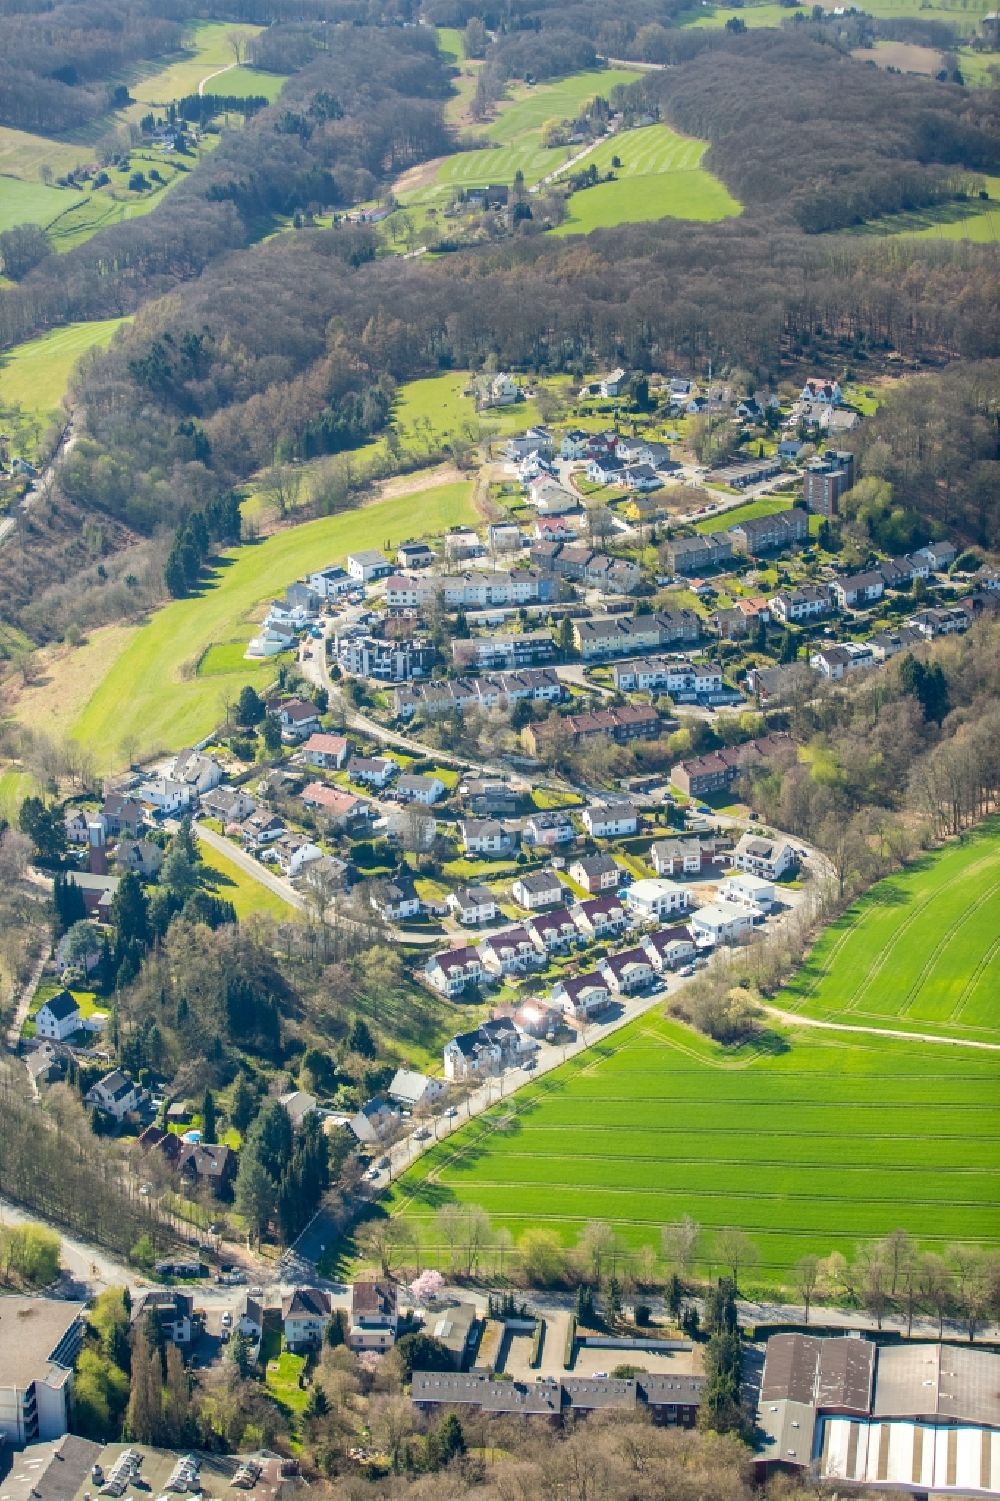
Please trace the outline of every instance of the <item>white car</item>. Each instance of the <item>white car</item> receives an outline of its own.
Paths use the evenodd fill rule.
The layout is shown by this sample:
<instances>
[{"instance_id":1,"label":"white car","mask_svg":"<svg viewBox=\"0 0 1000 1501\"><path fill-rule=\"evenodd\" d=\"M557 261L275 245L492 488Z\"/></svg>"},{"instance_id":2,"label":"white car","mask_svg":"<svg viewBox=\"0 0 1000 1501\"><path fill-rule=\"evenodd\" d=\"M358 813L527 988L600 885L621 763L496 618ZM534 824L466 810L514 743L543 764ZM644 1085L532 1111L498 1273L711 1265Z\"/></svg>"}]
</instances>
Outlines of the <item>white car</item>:
<instances>
[{"instance_id":1,"label":"white car","mask_svg":"<svg viewBox=\"0 0 1000 1501\"><path fill-rule=\"evenodd\" d=\"M445 1119L452 1119L456 1118L458 1114L458 1110L456 1106L453 1105L446 1108L443 1113Z\"/></svg>"}]
</instances>

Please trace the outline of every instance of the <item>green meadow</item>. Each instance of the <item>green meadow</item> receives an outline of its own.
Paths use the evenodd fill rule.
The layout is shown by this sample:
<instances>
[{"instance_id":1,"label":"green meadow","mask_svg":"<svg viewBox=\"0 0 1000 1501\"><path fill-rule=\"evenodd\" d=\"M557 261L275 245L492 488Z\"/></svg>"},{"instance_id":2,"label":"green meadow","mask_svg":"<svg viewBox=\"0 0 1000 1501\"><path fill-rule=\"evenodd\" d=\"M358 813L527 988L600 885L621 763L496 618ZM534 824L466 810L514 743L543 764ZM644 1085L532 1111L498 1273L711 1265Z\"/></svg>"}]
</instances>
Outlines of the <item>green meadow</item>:
<instances>
[{"instance_id":1,"label":"green meadow","mask_svg":"<svg viewBox=\"0 0 1000 1501\"><path fill-rule=\"evenodd\" d=\"M886 19L916 16L923 20L940 20L970 31L975 30L981 20L993 7L990 0L866 0L864 9L867 14ZM748 4L739 7L703 5L690 8L681 24L702 28L721 28L729 19L738 18L749 28L780 27L798 13L807 19L811 12L811 6L788 7L775 3ZM823 9L835 9L835 0L827 0Z\"/></svg>"},{"instance_id":2,"label":"green meadow","mask_svg":"<svg viewBox=\"0 0 1000 1501\"><path fill-rule=\"evenodd\" d=\"M0 176L0 232L28 223L46 226L67 209L83 201L83 195L74 191L47 186L40 182L25 181L15 176Z\"/></svg>"},{"instance_id":3,"label":"green meadow","mask_svg":"<svg viewBox=\"0 0 1000 1501\"><path fill-rule=\"evenodd\" d=\"M255 914L268 915L280 923L294 920L298 911L283 900L278 894L250 876L235 862L203 842L199 846L199 852L207 873L213 894L232 903L239 922Z\"/></svg>"},{"instance_id":4,"label":"green meadow","mask_svg":"<svg viewBox=\"0 0 1000 1501\"><path fill-rule=\"evenodd\" d=\"M425 1155L394 1189L388 1207L407 1219L422 1245L423 1264L447 1261L433 1221L442 1204L477 1204L516 1238L530 1227L550 1228L569 1246L589 1220L606 1220L630 1248L660 1244L660 1228L689 1215L704 1228L700 1271L712 1275L712 1232L736 1225L751 1235L761 1258L752 1282L782 1284L801 1255L839 1250L849 1257L857 1242L903 1227L928 1248L942 1250L953 1243L996 1244L1000 1122L997 1061L988 1054L896 1041L858 1040L802 1030L772 1035L767 1046L726 1051L676 1023L650 1013L476 1120Z\"/></svg>"},{"instance_id":5,"label":"green meadow","mask_svg":"<svg viewBox=\"0 0 1000 1501\"><path fill-rule=\"evenodd\" d=\"M694 530L703 533L712 533L723 530L756 517L775 514L790 508L789 501L777 497L762 497L743 506L735 507L695 523Z\"/></svg>"},{"instance_id":6,"label":"green meadow","mask_svg":"<svg viewBox=\"0 0 1000 1501\"><path fill-rule=\"evenodd\" d=\"M983 185L989 196L986 200L974 198L946 203L924 209L891 215L867 223L856 229L841 232L875 236L900 235L909 238L966 240L978 243L996 243L1000 236L1000 176L986 176Z\"/></svg>"},{"instance_id":7,"label":"green meadow","mask_svg":"<svg viewBox=\"0 0 1000 1501\"><path fill-rule=\"evenodd\" d=\"M580 165L595 165L601 175L613 169L617 180L577 192L569 198L567 219L555 233L562 235L585 233L627 222L640 222L668 217L690 220L713 221L741 213L741 206L714 175L700 165L708 143L679 135L666 125L658 124L630 131L600 143ZM612 158L618 156L622 166L612 169Z\"/></svg>"},{"instance_id":8,"label":"green meadow","mask_svg":"<svg viewBox=\"0 0 1000 1501\"><path fill-rule=\"evenodd\" d=\"M431 536L474 518L471 482L460 482L413 494L404 494L358 509L291 527L257 543L224 553L198 595L169 603L124 638L106 663L103 677L69 730L75 738L91 747L100 765L109 766L161 748L177 749L206 735L222 717L224 704L248 682L262 688L275 678L276 662L244 662L242 655L267 602L303 573L343 560L348 551L394 545L414 535Z\"/></svg>"},{"instance_id":9,"label":"green meadow","mask_svg":"<svg viewBox=\"0 0 1000 1501\"><path fill-rule=\"evenodd\" d=\"M825 932L792 984L776 998L776 1006L817 1018L967 1040L1000 1042L1000 819L991 819L961 841L922 858L905 871L877 884Z\"/></svg>"},{"instance_id":10,"label":"green meadow","mask_svg":"<svg viewBox=\"0 0 1000 1501\"><path fill-rule=\"evenodd\" d=\"M262 28L256 25L238 25L228 22L199 21L192 27L181 53L174 59L130 85L130 95L143 106L164 106L185 96L197 93L201 83L205 82L205 91L232 94L269 94L269 88L279 79L279 75L260 73L254 69L234 66L234 55L228 39L230 33L238 33L248 40L259 34ZM209 79L209 74L220 72L219 78ZM281 77L277 89L285 80Z\"/></svg>"},{"instance_id":11,"label":"green meadow","mask_svg":"<svg viewBox=\"0 0 1000 1501\"><path fill-rule=\"evenodd\" d=\"M117 329L130 321L127 317L70 324L15 347L0 355L0 404L12 403L21 407L25 414L45 423L56 417L67 388L71 372L82 355L92 349L106 347Z\"/></svg>"}]
</instances>

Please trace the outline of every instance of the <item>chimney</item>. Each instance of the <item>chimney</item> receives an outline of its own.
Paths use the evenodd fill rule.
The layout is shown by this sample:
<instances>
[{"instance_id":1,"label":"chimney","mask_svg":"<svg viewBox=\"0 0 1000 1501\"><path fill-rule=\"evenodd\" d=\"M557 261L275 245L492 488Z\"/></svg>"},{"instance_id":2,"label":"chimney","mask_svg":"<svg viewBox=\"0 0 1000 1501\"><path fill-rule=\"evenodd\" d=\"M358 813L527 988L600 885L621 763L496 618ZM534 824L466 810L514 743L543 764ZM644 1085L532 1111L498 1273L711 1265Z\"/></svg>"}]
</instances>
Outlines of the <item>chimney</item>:
<instances>
[{"instance_id":1,"label":"chimney","mask_svg":"<svg viewBox=\"0 0 1000 1501\"><path fill-rule=\"evenodd\" d=\"M108 875L108 866L103 822L96 820L88 823L89 870L92 875Z\"/></svg>"}]
</instances>

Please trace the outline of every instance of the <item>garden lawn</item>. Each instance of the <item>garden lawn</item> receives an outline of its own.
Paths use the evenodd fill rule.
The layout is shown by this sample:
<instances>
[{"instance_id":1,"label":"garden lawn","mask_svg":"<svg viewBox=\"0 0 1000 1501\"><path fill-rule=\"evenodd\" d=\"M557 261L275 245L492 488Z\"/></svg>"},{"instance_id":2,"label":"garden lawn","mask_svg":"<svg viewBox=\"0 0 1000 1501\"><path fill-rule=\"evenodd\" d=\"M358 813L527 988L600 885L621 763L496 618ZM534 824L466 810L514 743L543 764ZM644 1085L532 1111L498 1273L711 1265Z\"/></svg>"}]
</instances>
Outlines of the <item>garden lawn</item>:
<instances>
[{"instance_id":1,"label":"garden lawn","mask_svg":"<svg viewBox=\"0 0 1000 1501\"><path fill-rule=\"evenodd\" d=\"M993 818L966 839L920 859L906 871L877 884L824 933L795 979L776 999L775 1005L819 1018L971 1040L1000 1042L1000 819Z\"/></svg>"},{"instance_id":2,"label":"garden lawn","mask_svg":"<svg viewBox=\"0 0 1000 1501\"><path fill-rule=\"evenodd\" d=\"M158 749L177 749L203 738L223 716L224 700L235 698L246 682L263 689L276 677L275 662L247 662L230 657L231 667L220 671L220 654L211 649L249 641L264 603L305 572L343 561L349 551L393 545L412 535L436 535L453 525L474 520L471 482L462 482L376 502L361 508L289 528L260 542L224 553L198 595L167 604L130 635L122 650L108 660L105 676L72 726L73 735L91 748L100 766L108 767ZM202 661L212 664L208 673L201 672Z\"/></svg>"},{"instance_id":3,"label":"garden lawn","mask_svg":"<svg viewBox=\"0 0 1000 1501\"><path fill-rule=\"evenodd\" d=\"M233 903L238 920L242 921L253 914L265 914L280 922L295 920L300 912L272 890L253 878L236 863L203 841L199 846L199 852L208 873L208 882L214 895Z\"/></svg>"},{"instance_id":4,"label":"garden lawn","mask_svg":"<svg viewBox=\"0 0 1000 1501\"><path fill-rule=\"evenodd\" d=\"M561 235L584 233L626 222L640 222L668 217L712 222L741 212L741 205L714 175L700 165L708 143L679 135L668 126L659 124L629 131L600 143L580 164L581 169L592 163L601 175L614 169L617 179L574 193L567 202L567 218L554 233ZM612 169L612 158L618 156L622 166Z\"/></svg>"},{"instance_id":5,"label":"garden lawn","mask_svg":"<svg viewBox=\"0 0 1000 1501\"><path fill-rule=\"evenodd\" d=\"M761 1264L748 1280L772 1284L787 1282L791 1268L805 1253L851 1255L857 1242L905 1227L921 1244L940 1250L954 1243L995 1245L1000 1237L995 1205L1000 1152L1000 1100L997 1059L971 1051L802 1031L769 1038L770 1045L727 1052L675 1022L650 1014L524 1089L432 1150L394 1187L388 1207L405 1217L422 1244L422 1264L444 1263L447 1254L433 1223L438 1208L449 1202L480 1205L516 1238L529 1228L549 1228L570 1246L589 1220L605 1220L632 1249L647 1244L659 1248L661 1227L689 1215L706 1231L699 1271L712 1276L712 1233L736 1225L752 1236Z\"/></svg>"},{"instance_id":6,"label":"garden lawn","mask_svg":"<svg viewBox=\"0 0 1000 1501\"><path fill-rule=\"evenodd\" d=\"M91 349L105 347L119 327L130 321L127 317L71 324L14 347L0 356L0 403L13 403L45 423L56 417L67 388L71 372L82 355Z\"/></svg>"},{"instance_id":7,"label":"garden lawn","mask_svg":"<svg viewBox=\"0 0 1000 1501\"><path fill-rule=\"evenodd\" d=\"M777 497L762 497L743 506L729 509L719 514L710 516L695 524L694 530L703 533L712 533L720 531L755 517L770 515L790 509L790 501Z\"/></svg>"}]
</instances>

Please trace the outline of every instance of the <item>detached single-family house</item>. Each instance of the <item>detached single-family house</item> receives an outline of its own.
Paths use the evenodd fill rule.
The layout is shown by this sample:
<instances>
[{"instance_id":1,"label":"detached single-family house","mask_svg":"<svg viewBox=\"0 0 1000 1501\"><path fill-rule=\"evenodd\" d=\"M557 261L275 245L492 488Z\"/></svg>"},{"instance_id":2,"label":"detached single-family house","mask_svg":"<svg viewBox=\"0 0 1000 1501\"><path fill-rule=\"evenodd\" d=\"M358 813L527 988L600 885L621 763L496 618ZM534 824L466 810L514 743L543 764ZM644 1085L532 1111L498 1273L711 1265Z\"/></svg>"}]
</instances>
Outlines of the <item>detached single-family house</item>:
<instances>
[{"instance_id":1,"label":"detached single-family house","mask_svg":"<svg viewBox=\"0 0 1000 1501\"><path fill-rule=\"evenodd\" d=\"M301 798L304 806L319 813L333 826L340 827L369 816L369 806L361 797L329 786L321 782L312 782L302 791Z\"/></svg>"},{"instance_id":2,"label":"detached single-family house","mask_svg":"<svg viewBox=\"0 0 1000 1501\"><path fill-rule=\"evenodd\" d=\"M738 871L719 884L718 893L720 899L759 910L763 914L768 913L774 905L775 891L774 883L747 871Z\"/></svg>"},{"instance_id":3,"label":"detached single-family house","mask_svg":"<svg viewBox=\"0 0 1000 1501\"><path fill-rule=\"evenodd\" d=\"M306 1119L316 1111L318 1103L316 1097L307 1091L296 1089L287 1092L279 1097L279 1102L285 1110L291 1121L293 1130L300 1130L303 1126Z\"/></svg>"},{"instance_id":4,"label":"detached single-family house","mask_svg":"<svg viewBox=\"0 0 1000 1501\"><path fill-rule=\"evenodd\" d=\"M476 948L466 946L440 952L432 957L425 970L426 979L436 990L450 998L463 993L467 987L479 984L483 976L483 966Z\"/></svg>"},{"instance_id":5,"label":"detached single-family house","mask_svg":"<svg viewBox=\"0 0 1000 1501\"><path fill-rule=\"evenodd\" d=\"M564 906L547 913L542 913L525 921L524 928L532 938L540 953L545 954L566 952L580 941L580 934L572 915Z\"/></svg>"},{"instance_id":6,"label":"detached single-family house","mask_svg":"<svg viewBox=\"0 0 1000 1501\"><path fill-rule=\"evenodd\" d=\"M351 749L349 740L344 736L320 732L310 734L302 749L302 756L306 763L312 766L324 769L341 770L345 765Z\"/></svg>"},{"instance_id":7,"label":"detached single-family house","mask_svg":"<svg viewBox=\"0 0 1000 1501\"><path fill-rule=\"evenodd\" d=\"M84 844L88 842L88 818L78 808L65 812L64 819L64 829L67 843L76 844Z\"/></svg>"},{"instance_id":8,"label":"detached single-family house","mask_svg":"<svg viewBox=\"0 0 1000 1501\"><path fill-rule=\"evenodd\" d=\"M437 777L432 774L405 774L399 777L395 787L396 797L402 801L416 803L425 806L432 806L442 798L447 790L445 784Z\"/></svg>"},{"instance_id":9,"label":"detached single-family house","mask_svg":"<svg viewBox=\"0 0 1000 1501\"><path fill-rule=\"evenodd\" d=\"M256 800L241 788L220 786L201 797L201 810L210 816L218 818L224 825L241 824L256 811Z\"/></svg>"},{"instance_id":10,"label":"detached single-family house","mask_svg":"<svg viewBox=\"0 0 1000 1501\"><path fill-rule=\"evenodd\" d=\"M209 792L222 782L222 769L215 758L194 749L181 750L174 761L171 774L174 779L191 787L198 794Z\"/></svg>"},{"instance_id":11,"label":"detached single-family house","mask_svg":"<svg viewBox=\"0 0 1000 1501\"><path fill-rule=\"evenodd\" d=\"M587 1021L606 1007L610 998L610 989L607 979L601 974L592 972L583 974L565 977L553 987L550 998L553 1005L580 1021Z\"/></svg>"},{"instance_id":12,"label":"detached single-family house","mask_svg":"<svg viewBox=\"0 0 1000 1501\"><path fill-rule=\"evenodd\" d=\"M43 1003L35 1015L35 1036L52 1041L61 1042L70 1037L82 1026L82 1017L76 1000L68 990L62 989Z\"/></svg>"},{"instance_id":13,"label":"detached single-family house","mask_svg":"<svg viewBox=\"0 0 1000 1501\"><path fill-rule=\"evenodd\" d=\"M945 541L929 543L926 547L919 549L915 555L916 558L925 558L933 570L940 571L950 566L955 560L958 552L952 543Z\"/></svg>"},{"instance_id":14,"label":"detached single-family house","mask_svg":"<svg viewBox=\"0 0 1000 1501\"><path fill-rule=\"evenodd\" d=\"M352 589L355 582L345 570L338 566L333 566L310 575L308 581L311 588L324 599L328 600L336 598Z\"/></svg>"},{"instance_id":15,"label":"detached single-family house","mask_svg":"<svg viewBox=\"0 0 1000 1501\"><path fill-rule=\"evenodd\" d=\"M374 884L370 897L371 906L387 921L398 923L419 915L422 904L412 877L408 875L401 875L393 879Z\"/></svg>"},{"instance_id":16,"label":"detached single-family house","mask_svg":"<svg viewBox=\"0 0 1000 1501\"><path fill-rule=\"evenodd\" d=\"M576 830L568 813L557 810L553 810L532 814L524 823L522 834L522 842L535 847L557 848L573 843L577 837Z\"/></svg>"},{"instance_id":17,"label":"detached single-family house","mask_svg":"<svg viewBox=\"0 0 1000 1501\"><path fill-rule=\"evenodd\" d=\"M144 821L143 809L139 800L116 793L110 793L106 797L100 811L100 817L103 822L106 834L110 837L117 837L125 833L136 838Z\"/></svg>"},{"instance_id":18,"label":"detached single-family house","mask_svg":"<svg viewBox=\"0 0 1000 1501\"><path fill-rule=\"evenodd\" d=\"M193 1294L173 1289L153 1289L137 1295L131 1307L130 1320L134 1326L148 1314L155 1312L159 1327L166 1339L178 1346L188 1346L192 1339L195 1315Z\"/></svg>"},{"instance_id":19,"label":"detached single-family house","mask_svg":"<svg viewBox=\"0 0 1000 1501\"><path fill-rule=\"evenodd\" d=\"M423 541L402 543L396 552L396 561L402 568L416 568L430 566L434 561L435 555L429 545Z\"/></svg>"},{"instance_id":20,"label":"detached single-family house","mask_svg":"<svg viewBox=\"0 0 1000 1501\"><path fill-rule=\"evenodd\" d=\"M370 1146L380 1141L389 1130L400 1121L400 1113L398 1107L392 1102L381 1096L376 1096L364 1103L360 1109L348 1122L349 1129L361 1145Z\"/></svg>"},{"instance_id":21,"label":"detached single-family house","mask_svg":"<svg viewBox=\"0 0 1000 1501\"><path fill-rule=\"evenodd\" d=\"M661 920L674 913L686 911L690 900L690 894L686 887L677 885L671 880L658 878L637 880L627 888L625 900L630 913L640 922L652 919Z\"/></svg>"},{"instance_id":22,"label":"detached single-family house","mask_svg":"<svg viewBox=\"0 0 1000 1501\"><path fill-rule=\"evenodd\" d=\"M397 1335L399 1320L396 1284L386 1279L358 1281L352 1287L351 1314L347 1342L349 1348L356 1352L367 1350L382 1351L393 1347Z\"/></svg>"},{"instance_id":23,"label":"detached single-family house","mask_svg":"<svg viewBox=\"0 0 1000 1501\"><path fill-rule=\"evenodd\" d=\"M642 947L635 947L607 957L598 966L599 971L608 983L610 990L619 994L633 994L649 986L655 978L655 970L648 956Z\"/></svg>"},{"instance_id":24,"label":"detached single-family house","mask_svg":"<svg viewBox=\"0 0 1000 1501\"><path fill-rule=\"evenodd\" d=\"M875 569L855 575L834 579L832 587L840 608L852 608L861 607L881 599L886 585L881 570Z\"/></svg>"},{"instance_id":25,"label":"detached single-family house","mask_svg":"<svg viewBox=\"0 0 1000 1501\"><path fill-rule=\"evenodd\" d=\"M237 1326L238 1332L250 1341L252 1345L259 1346L262 1338L265 1307L259 1296L248 1293Z\"/></svg>"},{"instance_id":26,"label":"detached single-family house","mask_svg":"<svg viewBox=\"0 0 1000 1501\"><path fill-rule=\"evenodd\" d=\"M675 838L655 841L650 848L649 857L657 876L661 877L688 874L696 875L711 867L715 857L715 844L697 839L685 839Z\"/></svg>"},{"instance_id":27,"label":"detached single-family house","mask_svg":"<svg viewBox=\"0 0 1000 1501\"><path fill-rule=\"evenodd\" d=\"M798 865L799 857L795 849L786 841L746 833L740 840L730 856L731 863L735 868L764 878L773 882Z\"/></svg>"},{"instance_id":28,"label":"detached single-family house","mask_svg":"<svg viewBox=\"0 0 1000 1501\"><path fill-rule=\"evenodd\" d=\"M85 1104L90 1108L95 1108L120 1123L131 1112L138 1108L145 1092L131 1078L116 1068L104 1076L89 1089L85 1097Z\"/></svg>"},{"instance_id":29,"label":"detached single-family house","mask_svg":"<svg viewBox=\"0 0 1000 1501\"><path fill-rule=\"evenodd\" d=\"M311 735L319 730L320 720L319 712L314 703L298 698L293 698L286 700L267 700L266 705L268 713L277 716L282 728L282 739L287 743L297 744L308 739Z\"/></svg>"},{"instance_id":30,"label":"detached single-family house","mask_svg":"<svg viewBox=\"0 0 1000 1501\"><path fill-rule=\"evenodd\" d=\"M515 841L514 836L498 820L488 819L468 819L460 822L459 829L463 847L466 854L474 854L488 856L503 856L513 849Z\"/></svg>"},{"instance_id":31,"label":"detached single-family house","mask_svg":"<svg viewBox=\"0 0 1000 1501\"><path fill-rule=\"evenodd\" d=\"M549 869L520 876L512 885L512 895L520 906L530 911L534 911L563 902L565 890L555 871Z\"/></svg>"},{"instance_id":32,"label":"detached single-family house","mask_svg":"<svg viewBox=\"0 0 1000 1501\"><path fill-rule=\"evenodd\" d=\"M399 769L398 763L390 757L376 757L368 758L355 756L348 762L347 773L351 780L378 789L385 788Z\"/></svg>"},{"instance_id":33,"label":"detached single-family house","mask_svg":"<svg viewBox=\"0 0 1000 1501\"><path fill-rule=\"evenodd\" d=\"M387 576L393 571L392 566L380 550L369 549L349 554L346 561L348 574L353 581L364 584Z\"/></svg>"},{"instance_id":34,"label":"detached single-family house","mask_svg":"<svg viewBox=\"0 0 1000 1501\"><path fill-rule=\"evenodd\" d=\"M255 850L265 848L273 843L285 832L286 826L280 817L264 809L260 809L249 815L243 823L240 833L244 847Z\"/></svg>"},{"instance_id":35,"label":"detached single-family house","mask_svg":"<svg viewBox=\"0 0 1000 1501\"><path fill-rule=\"evenodd\" d=\"M538 1052L538 1043L519 1030L509 1018L500 1017L483 1023L474 1031L456 1036L444 1047L444 1066L446 1078L451 1081L459 1081L501 1072L508 1067L517 1066Z\"/></svg>"},{"instance_id":36,"label":"detached single-family house","mask_svg":"<svg viewBox=\"0 0 1000 1501\"><path fill-rule=\"evenodd\" d=\"M577 927L586 939L598 939L618 935L627 925L627 914L622 900L615 895L606 895L582 902L573 908L571 914Z\"/></svg>"},{"instance_id":37,"label":"detached single-family house","mask_svg":"<svg viewBox=\"0 0 1000 1501\"><path fill-rule=\"evenodd\" d=\"M568 874L575 883L592 895L621 886L626 878L626 872L610 854L602 854L578 859L569 867Z\"/></svg>"},{"instance_id":38,"label":"detached single-family house","mask_svg":"<svg viewBox=\"0 0 1000 1501\"><path fill-rule=\"evenodd\" d=\"M503 977L512 974L525 973L539 966L543 961L531 936L522 925L518 925L492 934L479 945L479 953L485 971L492 975Z\"/></svg>"},{"instance_id":39,"label":"detached single-family house","mask_svg":"<svg viewBox=\"0 0 1000 1501\"><path fill-rule=\"evenodd\" d=\"M402 1107L412 1110L419 1106L432 1103L444 1093L445 1087L443 1081L412 1070L400 1068L393 1077L387 1091L390 1098Z\"/></svg>"},{"instance_id":40,"label":"detached single-family house","mask_svg":"<svg viewBox=\"0 0 1000 1501\"><path fill-rule=\"evenodd\" d=\"M147 840L137 840L123 839L118 844L114 852L115 863L119 868L136 874L145 880L151 880L157 875L164 861L164 853L160 846Z\"/></svg>"},{"instance_id":41,"label":"detached single-family house","mask_svg":"<svg viewBox=\"0 0 1000 1501\"><path fill-rule=\"evenodd\" d=\"M596 838L626 836L636 834L639 823L639 815L632 803L618 802L588 806L582 814L582 821L589 835Z\"/></svg>"},{"instance_id":42,"label":"detached single-family house","mask_svg":"<svg viewBox=\"0 0 1000 1501\"><path fill-rule=\"evenodd\" d=\"M800 394L800 400L807 403L825 406L839 406L842 401L842 389L836 380L825 380L821 378L809 378L805 383Z\"/></svg>"},{"instance_id":43,"label":"detached single-family house","mask_svg":"<svg viewBox=\"0 0 1000 1501\"><path fill-rule=\"evenodd\" d=\"M684 925L660 929L643 937L641 945L654 968L658 973L677 968L687 963L696 953L695 945L689 930Z\"/></svg>"},{"instance_id":44,"label":"detached single-family house","mask_svg":"<svg viewBox=\"0 0 1000 1501\"><path fill-rule=\"evenodd\" d=\"M578 429L572 429L563 436L560 444L559 455L563 460L579 461L584 459L587 455L591 434Z\"/></svg>"},{"instance_id":45,"label":"detached single-family house","mask_svg":"<svg viewBox=\"0 0 1000 1501\"><path fill-rule=\"evenodd\" d=\"M138 790L140 800L162 815L182 814L190 808L193 800L193 790L191 786L168 777L159 777L143 783Z\"/></svg>"},{"instance_id":46,"label":"detached single-family house","mask_svg":"<svg viewBox=\"0 0 1000 1501\"><path fill-rule=\"evenodd\" d=\"M494 920L498 912L498 906L494 895L489 888L481 885L475 885L460 888L447 896L446 905L464 926L473 926Z\"/></svg>"},{"instance_id":47,"label":"detached single-family house","mask_svg":"<svg viewBox=\"0 0 1000 1501\"><path fill-rule=\"evenodd\" d=\"M294 1353L319 1348L332 1314L332 1307L329 1295L323 1290L306 1287L296 1289L282 1300L281 1313L285 1347Z\"/></svg>"},{"instance_id":48,"label":"detached single-family house","mask_svg":"<svg viewBox=\"0 0 1000 1501\"><path fill-rule=\"evenodd\" d=\"M754 918L752 912L744 906L725 902L718 902L700 908L691 915L687 923L698 947L714 947L721 944L735 943L752 931Z\"/></svg>"}]
</instances>

